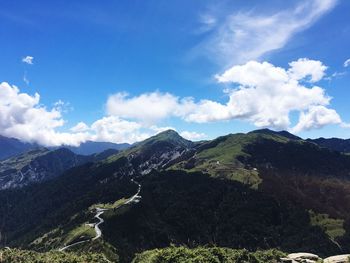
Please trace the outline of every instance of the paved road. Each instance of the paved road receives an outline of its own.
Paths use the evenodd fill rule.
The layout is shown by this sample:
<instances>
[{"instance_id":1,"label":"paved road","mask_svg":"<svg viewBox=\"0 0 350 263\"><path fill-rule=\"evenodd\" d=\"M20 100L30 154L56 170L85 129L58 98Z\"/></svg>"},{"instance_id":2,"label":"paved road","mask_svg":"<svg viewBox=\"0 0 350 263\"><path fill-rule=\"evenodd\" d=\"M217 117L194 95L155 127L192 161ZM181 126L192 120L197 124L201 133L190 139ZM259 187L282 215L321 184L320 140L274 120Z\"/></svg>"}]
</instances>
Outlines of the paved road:
<instances>
[{"instance_id":1,"label":"paved road","mask_svg":"<svg viewBox=\"0 0 350 263\"><path fill-rule=\"evenodd\" d=\"M96 235L92 240L95 240L101 237L102 236L102 232L100 228L99 229L100 223L101 225L104 221L104 219L100 217L107 209L102 209L98 208L96 209L97 215L96 213L95 218L99 220L99 221L94 227Z\"/></svg>"},{"instance_id":2,"label":"paved road","mask_svg":"<svg viewBox=\"0 0 350 263\"><path fill-rule=\"evenodd\" d=\"M59 251L63 251L74 246L101 238L102 234L100 227L101 224L104 223L104 219L101 217L103 213L110 209L96 208L96 213L94 217L95 218L99 220L94 226L94 228L96 235L94 238L92 238L85 240L80 241L61 248L60 247ZM138 190L136 194L131 197L121 206L119 208L127 204L129 204L135 202L139 202L141 198L140 194L139 196L141 189L141 185L133 179L131 179L132 182L138 185Z\"/></svg>"}]
</instances>

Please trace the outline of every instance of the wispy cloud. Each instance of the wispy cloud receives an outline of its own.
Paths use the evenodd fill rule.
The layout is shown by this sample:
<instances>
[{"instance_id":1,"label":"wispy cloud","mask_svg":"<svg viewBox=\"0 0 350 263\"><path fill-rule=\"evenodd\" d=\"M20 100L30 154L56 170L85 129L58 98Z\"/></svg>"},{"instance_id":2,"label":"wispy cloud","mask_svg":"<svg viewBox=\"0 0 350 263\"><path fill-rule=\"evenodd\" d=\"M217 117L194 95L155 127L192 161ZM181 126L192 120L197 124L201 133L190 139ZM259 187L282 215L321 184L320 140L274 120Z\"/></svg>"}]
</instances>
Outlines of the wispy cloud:
<instances>
[{"instance_id":1,"label":"wispy cloud","mask_svg":"<svg viewBox=\"0 0 350 263\"><path fill-rule=\"evenodd\" d=\"M27 56L22 58L22 62L30 65L34 65L33 64L34 57L30 56Z\"/></svg>"},{"instance_id":2,"label":"wispy cloud","mask_svg":"<svg viewBox=\"0 0 350 263\"><path fill-rule=\"evenodd\" d=\"M281 10L268 14L258 14L252 11L243 13L241 12L231 14L226 17L220 25L217 25L213 33L197 47L200 53L218 61L218 62L227 66L244 63L250 60L258 60L269 52L279 49L285 46L290 39L297 33L308 28L322 16L336 5L337 0L312 0L308 1L301 1L296 7L286 10Z\"/></svg>"},{"instance_id":3,"label":"wispy cloud","mask_svg":"<svg viewBox=\"0 0 350 263\"><path fill-rule=\"evenodd\" d=\"M30 82L28 78L27 77L27 73L25 72L23 76L23 81L27 84L25 85L29 85Z\"/></svg>"},{"instance_id":4,"label":"wispy cloud","mask_svg":"<svg viewBox=\"0 0 350 263\"><path fill-rule=\"evenodd\" d=\"M346 67L350 66L350 59L347 59L344 63L344 67Z\"/></svg>"}]
</instances>

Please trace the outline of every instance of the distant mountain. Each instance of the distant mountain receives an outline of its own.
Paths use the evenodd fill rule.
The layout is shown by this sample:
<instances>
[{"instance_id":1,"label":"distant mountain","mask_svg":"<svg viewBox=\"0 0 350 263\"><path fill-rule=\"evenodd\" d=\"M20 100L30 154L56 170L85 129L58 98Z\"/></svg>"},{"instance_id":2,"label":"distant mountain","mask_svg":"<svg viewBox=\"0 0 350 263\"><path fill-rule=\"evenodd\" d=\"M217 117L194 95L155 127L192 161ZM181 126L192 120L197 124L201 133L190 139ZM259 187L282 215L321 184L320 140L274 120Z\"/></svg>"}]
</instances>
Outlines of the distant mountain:
<instances>
[{"instance_id":1,"label":"distant mountain","mask_svg":"<svg viewBox=\"0 0 350 263\"><path fill-rule=\"evenodd\" d=\"M89 157L75 154L69 150L64 148L51 151L45 148L41 148L39 149L30 151L5 160L0 162L0 189L20 187L36 182L40 182L46 180L56 177L65 171L71 168L82 164L92 160L92 157Z\"/></svg>"},{"instance_id":2,"label":"distant mountain","mask_svg":"<svg viewBox=\"0 0 350 263\"><path fill-rule=\"evenodd\" d=\"M38 146L33 144L21 142L20 140L14 138L10 138L6 137L0 135L0 160L13 156L20 154L29 150L37 148Z\"/></svg>"},{"instance_id":3,"label":"distant mountain","mask_svg":"<svg viewBox=\"0 0 350 263\"><path fill-rule=\"evenodd\" d=\"M22 187L34 183L45 181L57 177L67 170L89 162L101 161L118 152L117 150L110 149L100 153L88 156L76 154L65 148L60 148L55 150L51 150L44 148L37 148L39 149L29 151L2 161L0 161L0 190L11 188Z\"/></svg>"},{"instance_id":4,"label":"distant mountain","mask_svg":"<svg viewBox=\"0 0 350 263\"><path fill-rule=\"evenodd\" d=\"M84 155L91 155L96 153L100 153L104 151L109 149L118 150L122 150L126 149L130 147L130 144L124 143L119 144L108 142L102 142L86 141L86 142L79 144L81 145L76 147L72 146L63 146L63 147L68 149L77 154Z\"/></svg>"},{"instance_id":5,"label":"distant mountain","mask_svg":"<svg viewBox=\"0 0 350 263\"><path fill-rule=\"evenodd\" d=\"M350 139L328 138L330 139L324 138L320 138L316 139L308 139L308 141L313 142L322 147L328 148L328 149L332 150L346 153L350 153Z\"/></svg>"}]
</instances>

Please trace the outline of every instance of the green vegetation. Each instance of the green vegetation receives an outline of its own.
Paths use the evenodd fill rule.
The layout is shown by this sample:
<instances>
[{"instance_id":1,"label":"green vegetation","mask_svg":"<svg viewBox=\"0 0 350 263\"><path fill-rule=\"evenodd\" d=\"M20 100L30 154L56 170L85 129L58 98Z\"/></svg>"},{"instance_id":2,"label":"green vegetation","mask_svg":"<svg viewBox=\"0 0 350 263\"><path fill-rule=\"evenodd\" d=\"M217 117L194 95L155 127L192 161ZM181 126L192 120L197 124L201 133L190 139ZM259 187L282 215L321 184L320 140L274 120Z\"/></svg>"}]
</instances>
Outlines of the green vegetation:
<instances>
[{"instance_id":1,"label":"green vegetation","mask_svg":"<svg viewBox=\"0 0 350 263\"><path fill-rule=\"evenodd\" d=\"M344 236L345 232L344 225L343 227L344 221L345 220L340 219L336 219L330 218L328 214L318 214L310 210L310 212L311 224L317 226L321 227L329 236L332 240L335 240L336 238Z\"/></svg>"},{"instance_id":2,"label":"green vegetation","mask_svg":"<svg viewBox=\"0 0 350 263\"><path fill-rule=\"evenodd\" d=\"M64 244L69 244L82 240L84 240L92 238L96 235L93 227L85 224L83 224L69 232L63 243Z\"/></svg>"},{"instance_id":3,"label":"green vegetation","mask_svg":"<svg viewBox=\"0 0 350 263\"><path fill-rule=\"evenodd\" d=\"M147 175L142 181L141 202L125 209L120 209L118 214L108 217L103 225L104 239L118 249L117 250L122 262L130 262L133 254L144 250L160 247L166 247L172 244L194 247L201 245L213 244L222 247L238 248L242 247L252 251L259 249L279 248L286 252L307 251L322 255L330 255L339 253L339 249L319 227L311 225L308 211L292 202L279 200L267 194L252 189L240 183L225 179L212 178L200 173L187 173L179 171L165 171Z\"/></svg>"},{"instance_id":4,"label":"green vegetation","mask_svg":"<svg viewBox=\"0 0 350 263\"><path fill-rule=\"evenodd\" d=\"M81 253L81 254L52 251L44 253L40 253L32 251L15 249L4 249L0 251L0 262L3 263L64 263L106 263L111 262L102 255L100 254L90 253Z\"/></svg>"},{"instance_id":5,"label":"green vegetation","mask_svg":"<svg viewBox=\"0 0 350 263\"><path fill-rule=\"evenodd\" d=\"M242 160L250 158L250 154L244 150L247 146L263 139L275 141L281 143L288 143L291 139L281 136L279 133L267 132L263 130L246 134L233 134L220 137L212 141L204 142L196 147L196 151L194 155L187 160L183 160L174 164L170 169L178 170L184 170L192 172L198 171L210 174L211 176L216 177L225 178L238 181L251 186L256 189L262 181L258 171L255 167L249 165L247 166Z\"/></svg>"},{"instance_id":6,"label":"green vegetation","mask_svg":"<svg viewBox=\"0 0 350 263\"><path fill-rule=\"evenodd\" d=\"M93 210L97 208L108 209L117 209L123 205L125 204L125 202L129 199L125 198L123 198L111 203L101 203L92 205L89 209L89 210Z\"/></svg>"},{"instance_id":7,"label":"green vegetation","mask_svg":"<svg viewBox=\"0 0 350 263\"><path fill-rule=\"evenodd\" d=\"M202 247L191 249L184 247L169 247L169 248L150 250L137 255L133 260L132 263L206 263L277 263L281 257L285 257L285 254L277 250L260 251L254 252L249 252L246 250L237 250L226 248L221 248L217 247L207 248Z\"/></svg>"}]
</instances>

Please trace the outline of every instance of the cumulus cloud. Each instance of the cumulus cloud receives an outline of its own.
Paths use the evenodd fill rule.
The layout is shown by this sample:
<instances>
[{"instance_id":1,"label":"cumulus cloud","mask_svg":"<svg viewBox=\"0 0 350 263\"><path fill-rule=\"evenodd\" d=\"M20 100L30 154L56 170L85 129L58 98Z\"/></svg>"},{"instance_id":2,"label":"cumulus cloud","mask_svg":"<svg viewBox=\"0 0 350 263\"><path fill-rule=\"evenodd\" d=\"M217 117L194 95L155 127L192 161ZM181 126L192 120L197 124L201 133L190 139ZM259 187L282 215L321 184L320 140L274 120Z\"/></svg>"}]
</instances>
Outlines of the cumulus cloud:
<instances>
[{"instance_id":1,"label":"cumulus cloud","mask_svg":"<svg viewBox=\"0 0 350 263\"><path fill-rule=\"evenodd\" d=\"M33 63L34 57L30 56L25 56L27 57L22 58L22 62L27 64L32 65Z\"/></svg>"},{"instance_id":2,"label":"cumulus cloud","mask_svg":"<svg viewBox=\"0 0 350 263\"><path fill-rule=\"evenodd\" d=\"M48 109L41 105L40 104L40 98L39 94L30 95L25 93L21 93L16 86L11 86L7 83L3 81L0 85L0 131L2 135L6 136L19 138L26 141L35 142L39 142L44 145L59 145L65 142L74 144L76 140L79 141L79 133L73 137L66 133L58 133L54 130L64 125L64 121L62 118L61 112L54 108Z\"/></svg>"},{"instance_id":3,"label":"cumulus cloud","mask_svg":"<svg viewBox=\"0 0 350 263\"><path fill-rule=\"evenodd\" d=\"M347 59L344 63L344 67L346 67L350 66L350 59Z\"/></svg>"},{"instance_id":4,"label":"cumulus cloud","mask_svg":"<svg viewBox=\"0 0 350 263\"><path fill-rule=\"evenodd\" d=\"M190 108L194 106L190 98L184 98L180 100L179 98L169 93L152 92L133 97L129 97L127 93L119 93L109 96L106 106L108 115L117 116L124 118L136 119L148 124L152 124L157 122L170 116L181 116L190 110Z\"/></svg>"},{"instance_id":5,"label":"cumulus cloud","mask_svg":"<svg viewBox=\"0 0 350 263\"><path fill-rule=\"evenodd\" d=\"M142 94L134 97L129 97L122 93L118 93L109 97L107 105L108 113L112 116L116 116L128 119L135 119L145 123L156 123L166 118L175 117L180 118L188 122L202 123L233 120L237 119L247 121L258 127L268 127L276 129L288 129L297 132L314 128L319 128L329 124L339 123L340 118L333 109L328 109L331 99L322 88L314 84L325 77L327 68L321 61L301 58L288 64L289 68L285 69L266 62L250 61L242 65L237 65L216 76L218 83L234 84L234 88L225 92L229 96L226 103L205 99L196 102L193 98L180 98L168 93L162 93L158 92ZM300 116L299 122L294 129L289 116L294 112L298 112Z\"/></svg>"},{"instance_id":6,"label":"cumulus cloud","mask_svg":"<svg viewBox=\"0 0 350 263\"><path fill-rule=\"evenodd\" d=\"M94 131L90 137L91 140L96 141L122 142L132 143L138 141L142 140L150 136L150 134L141 132L142 125L136 122L124 120L116 116L107 116L94 122L91 126L91 130Z\"/></svg>"},{"instance_id":7,"label":"cumulus cloud","mask_svg":"<svg viewBox=\"0 0 350 263\"><path fill-rule=\"evenodd\" d=\"M342 120L341 119L337 112L333 109L326 108L325 106L312 106L305 112L301 112L298 124L290 130L295 133L299 133L301 131L314 129L318 129L330 124L342 124Z\"/></svg>"},{"instance_id":8,"label":"cumulus cloud","mask_svg":"<svg viewBox=\"0 0 350 263\"><path fill-rule=\"evenodd\" d=\"M289 75L293 78L297 80L301 80L307 77L310 77L310 81L313 82L317 82L321 80L325 75L325 72L327 68L321 61L310 60L306 58L301 58L296 61L289 63L290 67L288 71Z\"/></svg>"},{"instance_id":9,"label":"cumulus cloud","mask_svg":"<svg viewBox=\"0 0 350 263\"><path fill-rule=\"evenodd\" d=\"M266 14L257 13L252 11L244 13L240 12L228 15L216 28L212 34L195 50L199 50L211 59L215 59L219 62L228 65L232 65L244 63L250 60L257 60L267 53L281 48L297 33L308 28L323 15L330 10L336 5L337 0L312 0L308 1L301 1L298 5L293 8L272 13Z\"/></svg>"},{"instance_id":10,"label":"cumulus cloud","mask_svg":"<svg viewBox=\"0 0 350 263\"><path fill-rule=\"evenodd\" d=\"M335 118L335 111L330 109L326 108L330 103L331 98L325 94L325 90L317 86L312 86L313 83L321 80L325 73L326 67L319 61L310 60L305 58L289 63L290 68L286 70L266 62L260 63L255 61L251 61L243 65L235 66L226 71L221 75L217 76L218 81L224 83L234 83L240 86L229 94L229 100L222 110L221 114L225 111L227 116L232 119L237 118L250 121L258 127L269 127L279 129L290 129L291 122L289 115L293 112L298 112L301 114L299 122L294 130L296 132L306 129L322 127L327 124L333 124L341 118ZM207 114L199 112L197 114L203 114L202 119L213 117ZM303 82L309 83L312 87L307 87ZM308 120L311 124L305 124Z\"/></svg>"}]
</instances>

